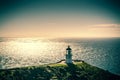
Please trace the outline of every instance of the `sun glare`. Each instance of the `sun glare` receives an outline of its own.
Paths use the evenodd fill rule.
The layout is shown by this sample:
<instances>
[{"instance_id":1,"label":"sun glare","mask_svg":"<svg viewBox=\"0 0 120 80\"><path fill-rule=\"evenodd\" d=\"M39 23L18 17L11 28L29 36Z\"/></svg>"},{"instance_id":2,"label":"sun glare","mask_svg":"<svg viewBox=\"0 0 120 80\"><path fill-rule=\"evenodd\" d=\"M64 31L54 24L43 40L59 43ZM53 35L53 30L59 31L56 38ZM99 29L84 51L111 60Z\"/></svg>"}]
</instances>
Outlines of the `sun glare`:
<instances>
[{"instance_id":1,"label":"sun glare","mask_svg":"<svg viewBox=\"0 0 120 80\"><path fill-rule=\"evenodd\" d=\"M13 47L16 51L13 52L16 52L16 51L21 51L21 52L19 52L20 54L18 54L19 55L21 54L21 55L23 55L23 56L31 56L31 55L34 55L35 56L36 55L36 56L39 55L39 54L42 55L44 54L44 52L48 48L48 43L42 41L42 40L36 41L36 40L31 40L31 39L28 40L27 38L27 41L23 38L20 42L19 39L17 41L12 41L7 44L12 46L8 48L12 48L8 50L12 50ZM43 52L43 54L41 54L39 52L41 52L42 53ZM15 54L15 53L12 53ZM22 54L21 54L22 53ZM17 55L17 54L16 55Z\"/></svg>"}]
</instances>

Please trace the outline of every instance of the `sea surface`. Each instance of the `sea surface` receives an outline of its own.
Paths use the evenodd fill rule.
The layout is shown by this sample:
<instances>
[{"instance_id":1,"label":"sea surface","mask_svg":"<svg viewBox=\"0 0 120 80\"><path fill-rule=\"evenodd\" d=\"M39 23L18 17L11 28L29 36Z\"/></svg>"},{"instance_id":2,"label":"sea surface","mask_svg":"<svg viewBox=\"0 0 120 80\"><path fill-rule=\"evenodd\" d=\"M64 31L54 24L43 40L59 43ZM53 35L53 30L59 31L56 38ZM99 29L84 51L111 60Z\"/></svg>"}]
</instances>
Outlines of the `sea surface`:
<instances>
[{"instance_id":1,"label":"sea surface","mask_svg":"<svg viewBox=\"0 0 120 80\"><path fill-rule=\"evenodd\" d=\"M52 39L34 38L0 38L0 69L4 69L20 67L29 66L39 65L53 63L60 61L60 60L65 59L66 49L68 45L70 45L72 49L73 59L82 60L94 66L96 66L105 70L107 70L115 74L116 74L120 75L120 38L83 38L77 39L73 38L66 38Z\"/></svg>"}]
</instances>

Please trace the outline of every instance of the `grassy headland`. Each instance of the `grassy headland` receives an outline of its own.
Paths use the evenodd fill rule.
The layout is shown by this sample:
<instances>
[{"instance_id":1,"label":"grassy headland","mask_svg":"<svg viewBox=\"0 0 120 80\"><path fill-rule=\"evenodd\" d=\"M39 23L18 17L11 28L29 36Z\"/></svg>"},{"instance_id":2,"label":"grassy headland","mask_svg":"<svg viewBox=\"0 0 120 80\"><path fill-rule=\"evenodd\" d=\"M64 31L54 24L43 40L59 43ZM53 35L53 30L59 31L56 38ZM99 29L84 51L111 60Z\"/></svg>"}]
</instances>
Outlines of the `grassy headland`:
<instances>
[{"instance_id":1,"label":"grassy headland","mask_svg":"<svg viewBox=\"0 0 120 80\"><path fill-rule=\"evenodd\" d=\"M33 66L20 68L8 69L4 70L0 70L0 80L120 80L120 76L116 75L113 74L107 71L101 69L94 66L92 66L84 62L76 62L73 64L62 64L58 63L45 65L37 66Z\"/></svg>"}]
</instances>

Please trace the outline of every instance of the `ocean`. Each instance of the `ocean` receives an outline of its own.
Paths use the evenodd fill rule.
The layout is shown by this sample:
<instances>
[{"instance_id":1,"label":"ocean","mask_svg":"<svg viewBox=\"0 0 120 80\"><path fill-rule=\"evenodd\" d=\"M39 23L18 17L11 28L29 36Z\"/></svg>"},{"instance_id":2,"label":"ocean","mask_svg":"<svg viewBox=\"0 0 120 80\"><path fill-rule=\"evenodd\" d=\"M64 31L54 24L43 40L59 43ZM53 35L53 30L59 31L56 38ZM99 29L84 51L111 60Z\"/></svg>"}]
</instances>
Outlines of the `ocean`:
<instances>
[{"instance_id":1,"label":"ocean","mask_svg":"<svg viewBox=\"0 0 120 80\"><path fill-rule=\"evenodd\" d=\"M72 58L75 59L79 60L83 60L88 63L94 66L96 66L105 70L107 70L115 74L116 74L120 75L120 38L66 38L52 39L34 38L0 38L0 69L6 69L19 67L32 66L41 65L45 64L54 63L59 61L63 59L65 59L66 49L68 45L70 45L72 49L72 54L73 54Z\"/></svg>"}]
</instances>

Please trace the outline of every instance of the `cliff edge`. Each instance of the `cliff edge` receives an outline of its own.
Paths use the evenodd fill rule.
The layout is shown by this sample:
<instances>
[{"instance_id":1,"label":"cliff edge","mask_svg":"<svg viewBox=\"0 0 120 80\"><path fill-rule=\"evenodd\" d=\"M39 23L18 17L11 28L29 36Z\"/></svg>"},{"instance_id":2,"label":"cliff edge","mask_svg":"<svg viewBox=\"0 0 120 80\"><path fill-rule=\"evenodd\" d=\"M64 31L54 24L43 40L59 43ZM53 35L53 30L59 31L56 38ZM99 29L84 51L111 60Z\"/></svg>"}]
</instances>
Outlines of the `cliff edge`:
<instances>
[{"instance_id":1,"label":"cliff edge","mask_svg":"<svg viewBox=\"0 0 120 80\"><path fill-rule=\"evenodd\" d=\"M46 65L36 66L25 67L19 68L10 69L0 70L0 80L120 80L120 76L118 75L116 75L102 69L98 68L94 66L92 66L83 61L78 61L71 64L59 63L50 64Z\"/></svg>"}]
</instances>

